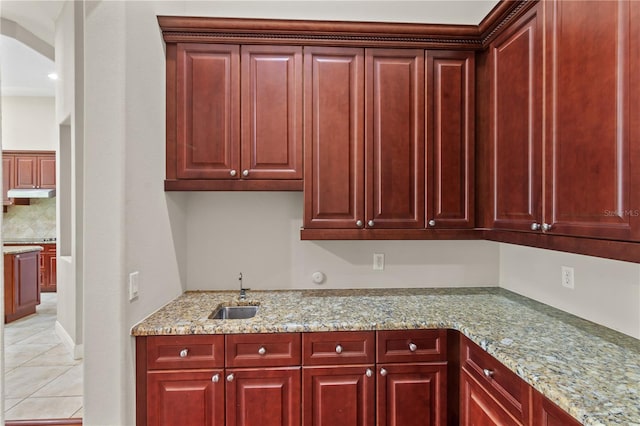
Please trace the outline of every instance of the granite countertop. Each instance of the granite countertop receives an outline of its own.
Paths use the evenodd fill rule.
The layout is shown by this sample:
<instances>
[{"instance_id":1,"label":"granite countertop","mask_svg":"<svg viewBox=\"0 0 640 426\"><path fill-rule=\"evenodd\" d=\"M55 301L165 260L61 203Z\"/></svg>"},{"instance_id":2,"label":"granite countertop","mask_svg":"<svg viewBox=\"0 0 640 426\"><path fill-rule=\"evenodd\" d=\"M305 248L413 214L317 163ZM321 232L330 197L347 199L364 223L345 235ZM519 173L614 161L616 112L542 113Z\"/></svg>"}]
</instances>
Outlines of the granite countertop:
<instances>
[{"instance_id":1,"label":"granite countertop","mask_svg":"<svg viewBox=\"0 0 640 426\"><path fill-rule=\"evenodd\" d=\"M640 425L640 340L584 320L500 288L482 288L265 291L250 291L246 301L238 302L238 291L186 292L132 328L131 333L135 336L166 335L256 333L448 328L460 331L536 389L585 425ZM219 304L260 304L256 317L245 320L210 320L208 317Z\"/></svg>"},{"instance_id":2,"label":"granite countertop","mask_svg":"<svg viewBox=\"0 0 640 426\"><path fill-rule=\"evenodd\" d=\"M3 243L6 244L56 244L56 237L37 237L23 238L11 237L9 238L4 238Z\"/></svg>"},{"instance_id":3,"label":"granite countertop","mask_svg":"<svg viewBox=\"0 0 640 426\"><path fill-rule=\"evenodd\" d=\"M42 251L43 249L42 247L34 245L25 245L23 246L3 246L3 254L7 254L11 255L24 253L36 251Z\"/></svg>"}]
</instances>

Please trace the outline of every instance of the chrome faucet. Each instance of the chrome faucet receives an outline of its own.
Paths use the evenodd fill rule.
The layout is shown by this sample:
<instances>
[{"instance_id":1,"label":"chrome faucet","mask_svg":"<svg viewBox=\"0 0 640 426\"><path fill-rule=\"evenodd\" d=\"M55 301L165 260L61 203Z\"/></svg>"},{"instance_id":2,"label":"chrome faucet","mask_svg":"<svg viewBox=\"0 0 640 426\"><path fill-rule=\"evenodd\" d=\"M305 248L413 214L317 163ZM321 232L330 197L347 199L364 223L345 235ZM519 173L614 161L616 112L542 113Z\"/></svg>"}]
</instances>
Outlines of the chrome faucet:
<instances>
[{"instance_id":1,"label":"chrome faucet","mask_svg":"<svg viewBox=\"0 0 640 426\"><path fill-rule=\"evenodd\" d=\"M240 295L239 299L241 300L245 300L246 298L246 291L251 289L249 288L243 288L243 275L240 271L238 279L240 283Z\"/></svg>"}]
</instances>

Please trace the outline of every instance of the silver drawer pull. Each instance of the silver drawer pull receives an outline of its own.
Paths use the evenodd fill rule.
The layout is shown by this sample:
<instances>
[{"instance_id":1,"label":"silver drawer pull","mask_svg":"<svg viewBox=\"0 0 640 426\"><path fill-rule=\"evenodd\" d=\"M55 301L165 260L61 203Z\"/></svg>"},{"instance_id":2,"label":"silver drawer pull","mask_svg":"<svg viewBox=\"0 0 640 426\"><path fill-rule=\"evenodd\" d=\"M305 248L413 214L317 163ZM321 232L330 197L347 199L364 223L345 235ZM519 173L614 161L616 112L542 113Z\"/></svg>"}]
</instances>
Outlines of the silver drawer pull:
<instances>
[{"instance_id":1,"label":"silver drawer pull","mask_svg":"<svg viewBox=\"0 0 640 426\"><path fill-rule=\"evenodd\" d=\"M409 349L411 352L415 352L417 349L417 345L412 342L410 343L409 344Z\"/></svg>"},{"instance_id":2,"label":"silver drawer pull","mask_svg":"<svg viewBox=\"0 0 640 426\"><path fill-rule=\"evenodd\" d=\"M220 375L218 374L214 374L216 375L212 376L212 382L217 383L218 383L220 379Z\"/></svg>"},{"instance_id":3,"label":"silver drawer pull","mask_svg":"<svg viewBox=\"0 0 640 426\"><path fill-rule=\"evenodd\" d=\"M228 382L232 382L234 379L235 378L233 373L232 373L228 375L226 379Z\"/></svg>"},{"instance_id":4,"label":"silver drawer pull","mask_svg":"<svg viewBox=\"0 0 640 426\"><path fill-rule=\"evenodd\" d=\"M343 350L342 346L339 344L338 344L335 349L335 351L337 354L341 354Z\"/></svg>"},{"instance_id":5,"label":"silver drawer pull","mask_svg":"<svg viewBox=\"0 0 640 426\"><path fill-rule=\"evenodd\" d=\"M260 347L258 350L258 354L261 355L265 355L266 353L266 349L264 347Z\"/></svg>"},{"instance_id":6,"label":"silver drawer pull","mask_svg":"<svg viewBox=\"0 0 640 426\"><path fill-rule=\"evenodd\" d=\"M493 370L485 369L483 369L483 373L487 378L491 378L494 374Z\"/></svg>"},{"instance_id":7,"label":"silver drawer pull","mask_svg":"<svg viewBox=\"0 0 640 426\"><path fill-rule=\"evenodd\" d=\"M381 376L386 376L387 374L387 370L383 368L381 368L380 371Z\"/></svg>"},{"instance_id":8,"label":"silver drawer pull","mask_svg":"<svg viewBox=\"0 0 640 426\"><path fill-rule=\"evenodd\" d=\"M188 355L189 350L185 348L186 349L182 349L179 354L180 357L183 358L187 357Z\"/></svg>"},{"instance_id":9,"label":"silver drawer pull","mask_svg":"<svg viewBox=\"0 0 640 426\"><path fill-rule=\"evenodd\" d=\"M367 377L372 377L373 373L373 371L369 368L367 368L365 373Z\"/></svg>"}]
</instances>

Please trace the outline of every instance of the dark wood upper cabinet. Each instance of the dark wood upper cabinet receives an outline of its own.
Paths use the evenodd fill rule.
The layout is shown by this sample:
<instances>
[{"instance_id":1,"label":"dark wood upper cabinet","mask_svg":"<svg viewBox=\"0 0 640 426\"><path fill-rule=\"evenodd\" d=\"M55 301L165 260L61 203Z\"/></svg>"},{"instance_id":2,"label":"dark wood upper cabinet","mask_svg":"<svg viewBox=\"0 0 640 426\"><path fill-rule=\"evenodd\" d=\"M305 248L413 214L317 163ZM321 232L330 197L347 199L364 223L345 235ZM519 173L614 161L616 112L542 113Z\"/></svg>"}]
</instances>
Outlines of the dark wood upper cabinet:
<instances>
[{"instance_id":1,"label":"dark wood upper cabinet","mask_svg":"<svg viewBox=\"0 0 640 426\"><path fill-rule=\"evenodd\" d=\"M176 113L177 151L176 179L229 179L239 176L240 162L240 128L239 124L240 76L239 69L240 63L239 46L233 45L201 44L177 44L177 109Z\"/></svg>"},{"instance_id":2,"label":"dark wood upper cabinet","mask_svg":"<svg viewBox=\"0 0 640 426\"><path fill-rule=\"evenodd\" d=\"M52 151L3 151L3 165L7 166L12 174L8 183L11 186L4 188L31 189L37 188L44 189L56 189L56 154Z\"/></svg>"},{"instance_id":3,"label":"dark wood upper cabinet","mask_svg":"<svg viewBox=\"0 0 640 426\"><path fill-rule=\"evenodd\" d=\"M474 228L474 198L475 96L475 53L464 51L427 51L427 106L426 110L427 182L427 194L426 199L427 225L431 228Z\"/></svg>"},{"instance_id":4,"label":"dark wood upper cabinet","mask_svg":"<svg viewBox=\"0 0 640 426\"><path fill-rule=\"evenodd\" d=\"M308 47L304 52L305 119L304 226L308 228L355 228L358 220L364 221L364 49L349 48Z\"/></svg>"},{"instance_id":5,"label":"dark wood upper cabinet","mask_svg":"<svg viewBox=\"0 0 640 426\"><path fill-rule=\"evenodd\" d=\"M241 159L242 179L302 179L302 46L241 46L241 107L242 111L241 132L242 146Z\"/></svg>"},{"instance_id":6,"label":"dark wood upper cabinet","mask_svg":"<svg viewBox=\"0 0 640 426\"><path fill-rule=\"evenodd\" d=\"M533 8L504 32L489 46L490 80L489 100L491 131L489 144L492 155L490 161L491 169L489 200L486 207L491 210L489 227L495 228L521 230L530 230L533 225L536 229L542 220L542 39L541 27L542 21L537 8Z\"/></svg>"},{"instance_id":7,"label":"dark wood upper cabinet","mask_svg":"<svg viewBox=\"0 0 640 426\"><path fill-rule=\"evenodd\" d=\"M544 220L551 228L552 233L615 239L630 239L633 235L632 222L633 214L638 211L638 195L632 192L631 168L630 109L630 80L632 73L630 57L630 9L633 2L622 0L607 2L575 1L545 2L546 35L545 140L545 203Z\"/></svg>"},{"instance_id":8,"label":"dark wood upper cabinet","mask_svg":"<svg viewBox=\"0 0 640 426\"><path fill-rule=\"evenodd\" d=\"M14 173L15 161L15 157L10 155L8 156L3 155L2 160L2 167L3 179L2 183L3 199L3 204L8 205L12 204L11 200L12 199L8 198L7 191L14 187L15 176Z\"/></svg>"},{"instance_id":9,"label":"dark wood upper cabinet","mask_svg":"<svg viewBox=\"0 0 640 426\"><path fill-rule=\"evenodd\" d=\"M367 49L365 54L366 118L365 142L366 148L366 206L365 217L361 218L366 228L424 228L424 55L424 50L394 49Z\"/></svg>"},{"instance_id":10,"label":"dark wood upper cabinet","mask_svg":"<svg viewBox=\"0 0 640 426\"><path fill-rule=\"evenodd\" d=\"M281 190L301 189L301 183L290 183L302 180L302 48L298 46L244 46L228 44L178 43L167 48L167 87L168 95L167 116L167 174L166 189L181 190L209 190L260 189Z\"/></svg>"}]
</instances>

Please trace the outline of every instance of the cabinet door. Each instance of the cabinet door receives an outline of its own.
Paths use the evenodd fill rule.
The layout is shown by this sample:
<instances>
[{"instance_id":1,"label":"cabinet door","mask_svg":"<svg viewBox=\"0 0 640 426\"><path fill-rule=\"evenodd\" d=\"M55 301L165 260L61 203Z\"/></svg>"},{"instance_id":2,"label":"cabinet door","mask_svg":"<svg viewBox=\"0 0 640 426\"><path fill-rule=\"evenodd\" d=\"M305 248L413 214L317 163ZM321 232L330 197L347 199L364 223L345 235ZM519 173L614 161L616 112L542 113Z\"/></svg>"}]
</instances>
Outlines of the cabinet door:
<instances>
[{"instance_id":1,"label":"cabinet door","mask_svg":"<svg viewBox=\"0 0 640 426\"><path fill-rule=\"evenodd\" d=\"M424 228L424 50L386 49L367 49L366 56L366 217L365 226L375 228Z\"/></svg>"},{"instance_id":2,"label":"cabinet door","mask_svg":"<svg viewBox=\"0 0 640 426\"><path fill-rule=\"evenodd\" d=\"M222 370L183 370L181 371L155 371L147 373L147 426L224 426L224 383Z\"/></svg>"},{"instance_id":3,"label":"cabinet door","mask_svg":"<svg viewBox=\"0 0 640 426\"><path fill-rule=\"evenodd\" d=\"M14 187L14 170L15 158L10 155L4 155L2 159L2 164L3 180L2 184L3 198L3 204L10 204L12 200L8 198L7 193L8 190Z\"/></svg>"},{"instance_id":4,"label":"cabinet door","mask_svg":"<svg viewBox=\"0 0 640 426\"><path fill-rule=\"evenodd\" d=\"M377 426L423 426L446 425L446 363L438 364L383 364L378 366L377 385Z\"/></svg>"},{"instance_id":5,"label":"cabinet door","mask_svg":"<svg viewBox=\"0 0 640 426\"><path fill-rule=\"evenodd\" d=\"M241 158L243 178L254 179L302 179L302 46L241 46L241 67L242 149Z\"/></svg>"},{"instance_id":6,"label":"cabinet door","mask_svg":"<svg viewBox=\"0 0 640 426\"><path fill-rule=\"evenodd\" d=\"M51 156L38 156L37 160L38 164L38 187L48 189L56 189L56 161L55 154Z\"/></svg>"},{"instance_id":7,"label":"cabinet door","mask_svg":"<svg viewBox=\"0 0 640 426\"><path fill-rule=\"evenodd\" d=\"M426 208L429 227L444 228L474 228L474 163L475 67L474 52L427 51L427 109L426 113L427 131L427 204Z\"/></svg>"},{"instance_id":8,"label":"cabinet door","mask_svg":"<svg viewBox=\"0 0 640 426\"><path fill-rule=\"evenodd\" d=\"M303 425L308 426L373 426L375 422L375 379L373 371L374 365L360 365L354 366L308 367L303 369Z\"/></svg>"},{"instance_id":9,"label":"cabinet door","mask_svg":"<svg viewBox=\"0 0 640 426\"><path fill-rule=\"evenodd\" d=\"M533 391L533 424L537 426L576 426L582 424L537 391Z\"/></svg>"},{"instance_id":10,"label":"cabinet door","mask_svg":"<svg viewBox=\"0 0 640 426\"><path fill-rule=\"evenodd\" d=\"M301 416L300 367L288 368L226 369L226 426L299 426Z\"/></svg>"},{"instance_id":11,"label":"cabinet door","mask_svg":"<svg viewBox=\"0 0 640 426\"><path fill-rule=\"evenodd\" d=\"M492 210L492 228L530 230L534 224L540 224L542 220L542 67L541 20L536 6L492 43L489 50L489 57L491 73L490 88L491 173L490 206Z\"/></svg>"},{"instance_id":12,"label":"cabinet door","mask_svg":"<svg viewBox=\"0 0 640 426\"><path fill-rule=\"evenodd\" d=\"M631 205L629 114L630 73L638 71L630 69L629 52L630 2L625 0L595 2L587 0L546 2L547 54L546 62L546 124L545 211L545 222L552 226L552 233L619 239L629 239L631 232L631 217L639 207Z\"/></svg>"},{"instance_id":13,"label":"cabinet door","mask_svg":"<svg viewBox=\"0 0 640 426\"><path fill-rule=\"evenodd\" d=\"M461 419L460 424L463 426L510 426L523 425L523 423L511 416L507 410L497 401L472 377L463 369L461 373L461 387L460 391L461 405Z\"/></svg>"},{"instance_id":14,"label":"cabinet door","mask_svg":"<svg viewBox=\"0 0 640 426\"><path fill-rule=\"evenodd\" d=\"M363 60L364 54L363 49L313 47L304 47L304 111L305 129L304 226L308 228L356 228L359 220L361 225L364 220L364 76Z\"/></svg>"},{"instance_id":15,"label":"cabinet door","mask_svg":"<svg viewBox=\"0 0 640 426\"><path fill-rule=\"evenodd\" d=\"M28 189L36 188L38 183L37 180L37 156L27 155L20 155L15 157L15 188Z\"/></svg>"},{"instance_id":16,"label":"cabinet door","mask_svg":"<svg viewBox=\"0 0 640 426\"><path fill-rule=\"evenodd\" d=\"M229 179L235 177L239 178L240 156L240 115L239 46L208 44L179 44L177 46L177 96L176 100L177 162L176 174L178 178L205 179Z\"/></svg>"},{"instance_id":17,"label":"cabinet door","mask_svg":"<svg viewBox=\"0 0 640 426\"><path fill-rule=\"evenodd\" d=\"M17 307L36 306L40 301L40 293L39 289L40 283L40 257L39 252L29 252L16 255L14 256L15 282L17 286L14 293L16 298L14 301Z\"/></svg>"}]
</instances>

